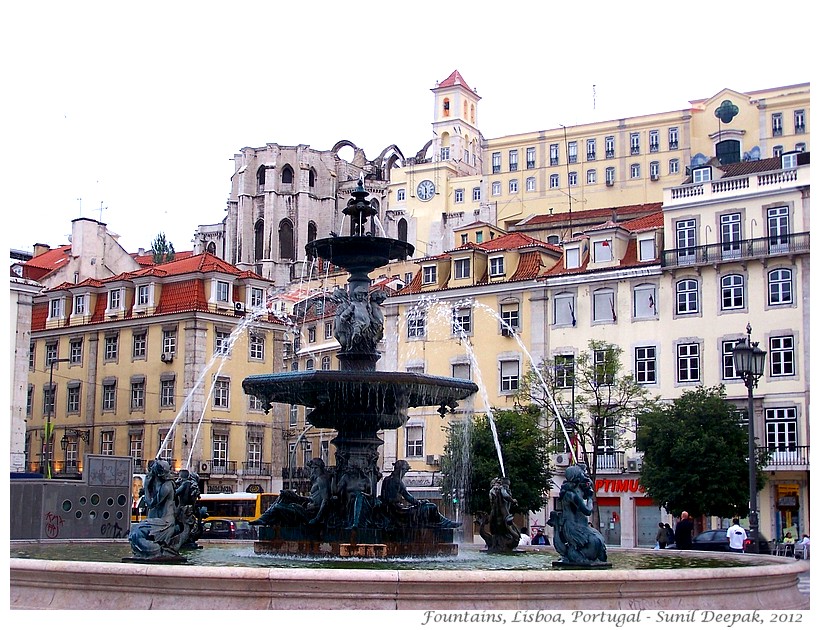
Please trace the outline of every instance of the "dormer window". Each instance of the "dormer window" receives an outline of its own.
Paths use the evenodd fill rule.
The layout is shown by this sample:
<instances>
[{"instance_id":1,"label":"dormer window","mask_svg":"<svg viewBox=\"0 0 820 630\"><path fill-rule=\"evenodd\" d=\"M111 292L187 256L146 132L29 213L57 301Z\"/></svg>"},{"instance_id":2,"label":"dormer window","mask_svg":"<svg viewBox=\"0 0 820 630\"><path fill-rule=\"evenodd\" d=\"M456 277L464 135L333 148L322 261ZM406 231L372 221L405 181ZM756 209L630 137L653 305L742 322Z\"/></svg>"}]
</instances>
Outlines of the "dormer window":
<instances>
[{"instance_id":1,"label":"dormer window","mask_svg":"<svg viewBox=\"0 0 820 630\"><path fill-rule=\"evenodd\" d=\"M646 261L655 260L657 257L654 237L652 238L644 238L638 240L639 261L643 262Z\"/></svg>"},{"instance_id":2,"label":"dormer window","mask_svg":"<svg viewBox=\"0 0 820 630\"><path fill-rule=\"evenodd\" d=\"M458 259L453 262L454 268L454 275L456 279L469 279L471 274L470 269L470 258L464 258L462 259Z\"/></svg>"},{"instance_id":3,"label":"dormer window","mask_svg":"<svg viewBox=\"0 0 820 630\"><path fill-rule=\"evenodd\" d=\"M565 251L565 267L568 269L574 269L580 267L580 245L575 247L567 247Z\"/></svg>"},{"instance_id":4,"label":"dormer window","mask_svg":"<svg viewBox=\"0 0 820 630\"><path fill-rule=\"evenodd\" d=\"M792 169L797 168L797 153L786 153L781 156L782 164L782 169Z\"/></svg>"},{"instance_id":5,"label":"dormer window","mask_svg":"<svg viewBox=\"0 0 820 630\"><path fill-rule=\"evenodd\" d=\"M87 304L85 295L74 295L73 314L76 315L86 315L86 306Z\"/></svg>"},{"instance_id":6,"label":"dormer window","mask_svg":"<svg viewBox=\"0 0 820 630\"><path fill-rule=\"evenodd\" d=\"M613 261L612 244L611 238L606 240L598 241L593 242L594 254L595 263L602 262L609 262Z\"/></svg>"},{"instance_id":7,"label":"dormer window","mask_svg":"<svg viewBox=\"0 0 820 630\"><path fill-rule=\"evenodd\" d=\"M150 285L143 285L136 288L136 306L146 306L150 304Z\"/></svg>"},{"instance_id":8,"label":"dormer window","mask_svg":"<svg viewBox=\"0 0 820 630\"><path fill-rule=\"evenodd\" d=\"M703 168L694 169L692 173L693 181L695 183L702 183L706 182L711 181L711 168L707 167Z\"/></svg>"},{"instance_id":9,"label":"dormer window","mask_svg":"<svg viewBox=\"0 0 820 630\"><path fill-rule=\"evenodd\" d=\"M108 301L107 310L118 310L121 308L122 300L122 289L113 289L108 292Z\"/></svg>"},{"instance_id":10,"label":"dormer window","mask_svg":"<svg viewBox=\"0 0 820 630\"><path fill-rule=\"evenodd\" d=\"M504 271L504 256L491 257L489 261L490 267L490 276L503 276L505 272Z\"/></svg>"},{"instance_id":11,"label":"dormer window","mask_svg":"<svg viewBox=\"0 0 820 630\"><path fill-rule=\"evenodd\" d=\"M63 298L55 298L50 300L49 307L49 319L59 319L63 317Z\"/></svg>"},{"instance_id":12,"label":"dormer window","mask_svg":"<svg viewBox=\"0 0 820 630\"><path fill-rule=\"evenodd\" d=\"M260 308L264 306L265 297L265 293L263 289L259 288L250 288L250 306L255 309Z\"/></svg>"},{"instance_id":13,"label":"dormer window","mask_svg":"<svg viewBox=\"0 0 820 630\"><path fill-rule=\"evenodd\" d=\"M227 282L217 280L215 284L215 300L218 302L228 302L229 300L231 284Z\"/></svg>"},{"instance_id":14,"label":"dormer window","mask_svg":"<svg viewBox=\"0 0 820 630\"><path fill-rule=\"evenodd\" d=\"M437 280L436 265L430 265L428 266L424 266L422 270L422 284L435 284Z\"/></svg>"}]
</instances>

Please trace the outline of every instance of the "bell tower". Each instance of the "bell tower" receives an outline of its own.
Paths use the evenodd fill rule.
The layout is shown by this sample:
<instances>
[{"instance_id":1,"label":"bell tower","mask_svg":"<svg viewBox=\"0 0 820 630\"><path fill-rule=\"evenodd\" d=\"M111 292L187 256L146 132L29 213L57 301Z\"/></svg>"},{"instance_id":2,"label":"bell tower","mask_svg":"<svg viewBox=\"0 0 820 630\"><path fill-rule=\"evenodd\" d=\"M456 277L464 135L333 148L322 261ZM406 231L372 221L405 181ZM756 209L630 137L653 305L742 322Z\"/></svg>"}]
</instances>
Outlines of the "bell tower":
<instances>
[{"instance_id":1,"label":"bell tower","mask_svg":"<svg viewBox=\"0 0 820 630\"><path fill-rule=\"evenodd\" d=\"M432 146L433 160L448 162L454 166L458 175L467 175L480 174L482 169L481 134L477 127L478 105L480 98L474 89L469 86L458 71L454 70L444 81L438 82L433 89L435 104L433 126L434 138Z\"/></svg>"}]
</instances>

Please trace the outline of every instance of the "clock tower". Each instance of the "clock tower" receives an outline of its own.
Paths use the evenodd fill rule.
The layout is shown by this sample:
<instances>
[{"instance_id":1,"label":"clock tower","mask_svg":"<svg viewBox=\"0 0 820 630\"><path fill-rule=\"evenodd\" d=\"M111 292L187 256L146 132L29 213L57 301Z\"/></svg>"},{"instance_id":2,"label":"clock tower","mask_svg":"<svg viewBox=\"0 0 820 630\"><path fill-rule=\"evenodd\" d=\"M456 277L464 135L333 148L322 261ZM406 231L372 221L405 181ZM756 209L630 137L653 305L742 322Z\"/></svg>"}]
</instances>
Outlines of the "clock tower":
<instances>
[{"instance_id":1,"label":"clock tower","mask_svg":"<svg viewBox=\"0 0 820 630\"><path fill-rule=\"evenodd\" d=\"M481 135L477 127L478 103L480 98L475 90L468 85L458 70L454 70L445 80L438 82L432 90L435 100L435 111L433 123L434 140L431 148L434 160L449 162L455 169L457 176L481 174L482 167Z\"/></svg>"}]
</instances>

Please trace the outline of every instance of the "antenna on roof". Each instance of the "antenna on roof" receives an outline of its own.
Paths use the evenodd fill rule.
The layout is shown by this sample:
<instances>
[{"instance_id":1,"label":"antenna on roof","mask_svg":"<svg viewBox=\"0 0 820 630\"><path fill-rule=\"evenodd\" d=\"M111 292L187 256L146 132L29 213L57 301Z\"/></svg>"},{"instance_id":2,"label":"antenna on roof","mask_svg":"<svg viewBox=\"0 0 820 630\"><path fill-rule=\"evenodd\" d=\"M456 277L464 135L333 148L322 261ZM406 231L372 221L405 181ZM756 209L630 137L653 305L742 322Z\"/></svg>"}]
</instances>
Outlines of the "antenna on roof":
<instances>
[{"instance_id":1,"label":"antenna on roof","mask_svg":"<svg viewBox=\"0 0 820 630\"><path fill-rule=\"evenodd\" d=\"M99 220L101 224L102 222L102 215L103 211L108 209L107 206L105 208L103 205L104 202L102 200L100 203L99 213L100 211L100 216Z\"/></svg>"},{"instance_id":2,"label":"antenna on roof","mask_svg":"<svg viewBox=\"0 0 820 630\"><path fill-rule=\"evenodd\" d=\"M594 83L592 87L593 99L593 110L597 109L596 108L596 86Z\"/></svg>"},{"instance_id":3,"label":"antenna on roof","mask_svg":"<svg viewBox=\"0 0 820 630\"><path fill-rule=\"evenodd\" d=\"M82 198L77 198L75 199L79 202L80 210L79 215L81 219L83 217L82 210Z\"/></svg>"}]
</instances>

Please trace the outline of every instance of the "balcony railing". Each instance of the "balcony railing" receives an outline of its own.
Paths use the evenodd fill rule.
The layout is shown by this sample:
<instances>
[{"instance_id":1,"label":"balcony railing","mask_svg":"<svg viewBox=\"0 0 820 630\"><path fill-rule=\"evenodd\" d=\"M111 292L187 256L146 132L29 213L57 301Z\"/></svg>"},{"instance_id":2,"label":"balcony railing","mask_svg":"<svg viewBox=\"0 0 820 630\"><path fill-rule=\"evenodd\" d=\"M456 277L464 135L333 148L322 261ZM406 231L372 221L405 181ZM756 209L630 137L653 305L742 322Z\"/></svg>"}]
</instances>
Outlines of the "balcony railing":
<instances>
[{"instance_id":1,"label":"balcony railing","mask_svg":"<svg viewBox=\"0 0 820 630\"><path fill-rule=\"evenodd\" d=\"M787 254L808 253L810 245L810 232L788 234L736 241L689 247L663 251L661 261L662 267L693 266L711 264L720 262L759 258Z\"/></svg>"},{"instance_id":2,"label":"balcony railing","mask_svg":"<svg viewBox=\"0 0 820 630\"><path fill-rule=\"evenodd\" d=\"M205 471L209 472L213 475L235 475L237 472L237 461L215 460L205 461L206 467Z\"/></svg>"},{"instance_id":3,"label":"balcony railing","mask_svg":"<svg viewBox=\"0 0 820 630\"><path fill-rule=\"evenodd\" d=\"M765 453L769 456L765 466L767 470L780 470L787 469L792 470L799 469L808 470L809 464L809 446L784 446L780 447L759 447L756 449L758 453Z\"/></svg>"},{"instance_id":4,"label":"balcony railing","mask_svg":"<svg viewBox=\"0 0 820 630\"><path fill-rule=\"evenodd\" d=\"M255 476L266 477L271 475L271 465L269 462L247 461L243 461L243 474L246 476Z\"/></svg>"}]
</instances>

